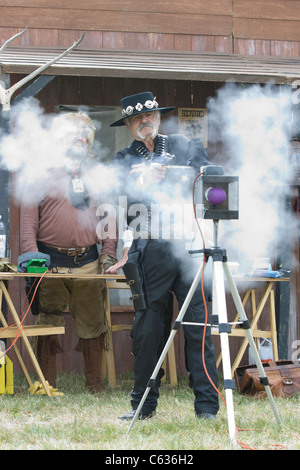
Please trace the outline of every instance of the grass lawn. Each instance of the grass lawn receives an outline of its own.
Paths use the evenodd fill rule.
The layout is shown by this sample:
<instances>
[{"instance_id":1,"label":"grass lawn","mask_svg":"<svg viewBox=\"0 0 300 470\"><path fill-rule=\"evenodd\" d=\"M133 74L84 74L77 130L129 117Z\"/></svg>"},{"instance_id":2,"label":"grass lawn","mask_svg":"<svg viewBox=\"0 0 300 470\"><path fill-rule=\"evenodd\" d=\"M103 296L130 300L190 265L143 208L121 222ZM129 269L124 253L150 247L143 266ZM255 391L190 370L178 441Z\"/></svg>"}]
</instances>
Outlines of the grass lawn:
<instances>
[{"instance_id":1,"label":"grass lawn","mask_svg":"<svg viewBox=\"0 0 300 470\"><path fill-rule=\"evenodd\" d=\"M118 416L130 410L130 392L134 382L129 378L119 379L116 388L109 388L103 393L96 395L88 393L84 386L84 376L77 374L59 374L58 379L58 390L65 393L63 397L48 397L29 394L26 379L21 375L15 376L15 395L0 395L0 450L168 450L172 451L203 450L233 450L229 440L226 407L221 399L219 415L215 421L200 420L195 417L193 409L193 394L185 378L181 378L178 386L162 385L156 416L149 420L137 421L129 433L129 423L118 420ZM287 399L276 399L276 404L283 426L278 426L268 400L245 397L234 391L235 422L239 430L237 437L239 441L237 449L250 448L261 450L277 449L284 450L300 450L300 395Z\"/></svg>"}]
</instances>

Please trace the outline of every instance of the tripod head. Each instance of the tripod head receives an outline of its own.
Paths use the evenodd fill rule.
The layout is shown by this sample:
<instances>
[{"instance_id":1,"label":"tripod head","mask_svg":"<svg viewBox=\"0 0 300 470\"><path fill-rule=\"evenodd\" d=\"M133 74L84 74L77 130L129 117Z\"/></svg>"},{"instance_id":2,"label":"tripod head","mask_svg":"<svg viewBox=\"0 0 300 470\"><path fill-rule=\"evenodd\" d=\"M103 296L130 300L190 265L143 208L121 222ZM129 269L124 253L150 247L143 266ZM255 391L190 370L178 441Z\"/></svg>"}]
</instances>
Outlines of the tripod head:
<instances>
[{"instance_id":1,"label":"tripod head","mask_svg":"<svg viewBox=\"0 0 300 470\"><path fill-rule=\"evenodd\" d=\"M211 255L213 260L225 261L227 259L226 250L222 249L218 246L218 226L219 220L213 220L214 227L213 236L213 246L210 248L206 248L195 250L189 250L189 254L194 254L203 253L206 258L206 261Z\"/></svg>"}]
</instances>

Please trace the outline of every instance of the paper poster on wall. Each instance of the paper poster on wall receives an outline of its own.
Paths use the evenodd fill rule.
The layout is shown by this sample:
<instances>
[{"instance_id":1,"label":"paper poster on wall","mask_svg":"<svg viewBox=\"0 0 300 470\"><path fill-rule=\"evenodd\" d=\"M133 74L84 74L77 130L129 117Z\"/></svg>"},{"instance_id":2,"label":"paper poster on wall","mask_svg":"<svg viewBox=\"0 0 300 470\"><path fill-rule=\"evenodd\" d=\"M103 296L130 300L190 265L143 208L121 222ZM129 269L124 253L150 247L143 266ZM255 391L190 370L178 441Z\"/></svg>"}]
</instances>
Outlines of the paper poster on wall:
<instances>
[{"instance_id":1,"label":"paper poster on wall","mask_svg":"<svg viewBox=\"0 0 300 470\"><path fill-rule=\"evenodd\" d=\"M178 108L178 133L186 135L189 139L196 138L201 138L204 146L207 148L208 133L207 114L207 108Z\"/></svg>"}]
</instances>

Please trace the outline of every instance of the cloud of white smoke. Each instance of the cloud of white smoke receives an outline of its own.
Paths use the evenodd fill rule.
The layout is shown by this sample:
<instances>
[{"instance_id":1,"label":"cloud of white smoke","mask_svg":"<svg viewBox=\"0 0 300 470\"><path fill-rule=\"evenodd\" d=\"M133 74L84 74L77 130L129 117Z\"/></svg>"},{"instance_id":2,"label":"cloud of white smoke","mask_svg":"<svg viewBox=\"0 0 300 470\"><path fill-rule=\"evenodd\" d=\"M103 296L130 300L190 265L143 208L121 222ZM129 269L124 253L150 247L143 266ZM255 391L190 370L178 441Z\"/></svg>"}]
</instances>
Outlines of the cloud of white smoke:
<instances>
[{"instance_id":1,"label":"cloud of white smoke","mask_svg":"<svg viewBox=\"0 0 300 470\"><path fill-rule=\"evenodd\" d=\"M289 139L290 107L291 99L290 92L280 87L271 85L250 85L244 88L239 85L229 84L219 90L215 98L210 99L208 103L209 119L209 124L222 143L225 174L239 176L239 220L225 221L220 227L223 246L233 250L241 263L251 265L255 257L265 257L272 256L277 239L279 226L288 229L286 222L290 214L284 213L283 208L288 189L287 154Z\"/></svg>"},{"instance_id":2,"label":"cloud of white smoke","mask_svg":"<svg viewBox=\"0 0 300 470\"><path fill-rule=\"evenodd\" d=\"M287 152L289 140L290 106L291 99L290 92L281 87L269 85L249 85L245 88L240 85L228 84L218 91L216 97L209 99L207 104L210 135L210 140L214 135L220 141L223 151L221 163L227 175L239 175L239 220L225 221L220 224L221 244L242 263L251 264L255 257L266 257L272 255L278 232L278 226L287 227L286 218L289 214L285 213L282 208L287 189ZM16 174L14 196L18 202L23 194L24 185L30 183L32 187L40 188L52 169L61 167L64 156L64 147L59 145L53 124L54 115L46 114L36 99L29 99L12 108L10 115L10 131L2 135L0 141L0 166ZM101 144L97 143L97 150L98 163L90 172L85 183L90 194L104 193L115 194L117 202L124 181L119 181L112 167L106 163L101 163ZM178 233L184 236L194 228L192 218L179 211L178 226ZM173 199L174 187L170 197L165 193L162 199L155 202L172 205L179 203L178 198ZM103 149L104 158L107 158L107 149ZM64 129L60 129L60 135L64 135Z\"/></svg>"},{"instance_id":3,"label":"cloud of white smoke","mask_svg":"<svg viewBox=\"0 0 300 470\"><path fill-rule=\"evenodd\" d=\"M14 197L17 203L24 197L23 190L25 185L30 184L31 188L40 191L44 181L50 174L52 170L62 167L67 151L67 136L70 131L70 124L59 122L59 133L56 122L57 115L46 114L37 100L32 98L24 100L10 110L9 123L9 131L3 134L0 140L0 164L2 168L15 174ZM90 195L97 195L100 191L105 191L117 183L113 170L106 165L101 163L101 147L97 142L97 163L86 176L85 183ZM32 199L36 195L31 193ZM105 156L107 151L103 149Z\"/></svg>"}]
</instances>

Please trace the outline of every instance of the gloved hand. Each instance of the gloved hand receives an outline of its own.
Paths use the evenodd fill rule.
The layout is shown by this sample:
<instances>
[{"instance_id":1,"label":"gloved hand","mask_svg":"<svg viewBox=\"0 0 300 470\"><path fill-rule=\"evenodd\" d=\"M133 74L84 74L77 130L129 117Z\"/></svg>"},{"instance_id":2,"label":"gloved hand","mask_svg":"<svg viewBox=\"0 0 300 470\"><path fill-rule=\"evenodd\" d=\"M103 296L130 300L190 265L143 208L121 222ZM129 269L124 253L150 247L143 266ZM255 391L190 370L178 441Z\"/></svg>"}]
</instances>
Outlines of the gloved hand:
<instances>
[{"instance_id":1,"label":"gloved hand","mask_svg":"<svg viewBox=\"0 0 300 470\"><path fill-rule=\"evenodd\" d=\"M40 252L28 252L19 256L17 262L18 260L18 272L27 272L27 264L33 259L45 259L46 261L45 266L48 267L50 266L50 255Z\"/></svg>"},{"instance_id":2,"label":"gloved hand","mask_svg":"<svg viewBox=\"0 0 300 470\"><path fill-rule=\"evenodd\" d=\"M118 262L118 260L110 255L104 254L102 255L100 255L100 263L101 273L104 274L108 268L112 266Z\"/></svg>"}]
</instances>

